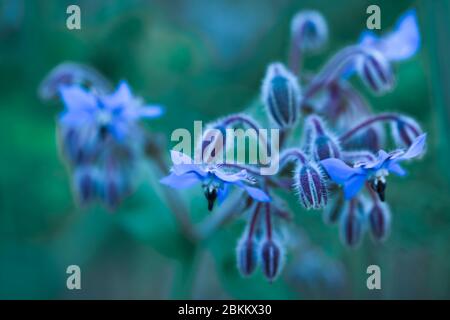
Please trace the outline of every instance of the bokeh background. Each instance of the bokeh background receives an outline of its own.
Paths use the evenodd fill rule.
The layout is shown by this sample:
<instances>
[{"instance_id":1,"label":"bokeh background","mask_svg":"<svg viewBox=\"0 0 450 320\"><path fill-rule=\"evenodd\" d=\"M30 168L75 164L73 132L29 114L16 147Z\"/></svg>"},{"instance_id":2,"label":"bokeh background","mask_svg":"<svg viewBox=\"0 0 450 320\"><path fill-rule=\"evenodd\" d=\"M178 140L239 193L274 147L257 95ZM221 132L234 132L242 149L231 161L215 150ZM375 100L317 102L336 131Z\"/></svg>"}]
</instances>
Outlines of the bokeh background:
<instances>
[{"instance_id":1,"label":"bokeh background","mask_svg":"<svg viewBox=\"0 0 450 320\"><path fill-rule=\"evenodd\" d=\"M121 0L117 1L64 1L0 0L0 299L155 298L231 298L270 299L343 298L366 299L420 298L435 299L450 298L450 221L449 174L450 55L450 5L448 0L399 1L325 0L162 1ZM410 176L406 179L390 179L389 200L393 214L391 237L384 244L373 244L367 236L359 250L351 250L340 244L337 228L325 226L319 213L301 210L294 197L291 201L299 236L309 244L290 251L285 271L275 283L269 285L260 272L248 279L240 278L235 265L235 244L244 226L243 221L237 221L220 229L208 240L195 245L186 240L168 207L161 199L160 188L155 181L145 181L114 215L98 206L80 210L73 201L67 172L58 155L55 136L55 120L62 107L59 103L43 103L37 96L38 84L56 64L69 60L92 65L114 82L127 78L136 93L148 100L167 106L166 116L150 123L150 130L169 136L174 128L191 128L194 120L208 121L227 114L244 110L257 96L267 63L277 60L287 60L290 18L300 9L318 9L324 14L330 27L330 44L324 53L306 58L306 69L315 70L336 50L357 40L366 23L366 7L371 4L379 4L382 14L382 30L387 31L406 9L417 8L422 39L421 49L415 57L396 66L398 88L386 96L374 97L355 80L355 85L362 90L376 111L398 111L414 116L429 134L429 144L427 156L409 166ZM184 193L194 223L200 221L208 215L199 189ZM82 273L82 290L69 291L66 287L66 267L72 264L80 265ZM371 264L380 265L382 273L382 290L369 291L366 286L366 267ZM82 30L66 29L66 7L77 3L81 8Z\"/></svg>"}]
</instances>

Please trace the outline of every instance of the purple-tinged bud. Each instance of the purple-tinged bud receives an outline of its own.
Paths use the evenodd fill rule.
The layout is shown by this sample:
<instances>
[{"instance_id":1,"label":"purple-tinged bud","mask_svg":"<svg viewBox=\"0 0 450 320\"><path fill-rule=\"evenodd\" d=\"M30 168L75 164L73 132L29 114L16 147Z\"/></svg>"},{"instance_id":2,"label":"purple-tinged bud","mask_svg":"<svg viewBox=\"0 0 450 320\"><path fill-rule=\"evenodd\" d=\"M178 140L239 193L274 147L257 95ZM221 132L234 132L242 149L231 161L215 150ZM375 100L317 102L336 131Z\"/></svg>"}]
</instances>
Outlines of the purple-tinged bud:
<instances>
[{"instance_id":1,"label":"purple-tinged bud","mask_svg":"<svg viewBox=\"0 0 450 320\"><path fill-rule=\"evenodd\" d=\"M316 163L310 162L303 164L299 162L298 166L295 172L294 180L295 182L294 186L299 195L302 205L307 209L322 209L327 203L328 194L327 191L327 186L322 172Z\"/></svg>"},{"instance_id":2,"label":"purple-tinged bud","mask_svg":"<svg viewBox=\"0 0 450 320\"><path fill-rule=\"evenodd\" d=\"M261 264L263 272L266 278L271 282L277 277L282 269L284 262L284 254L283 247L276 241L272 239L265 239L262 244L260 249L261 259Z\"/></svg>"},{"instance_id":3,"label":"purple-tinged bud","mask_svg":"<svg viewBox=\"0 0 450 320\"><path fill-rule=\"evenodd\" d=\"M339 193L333 201L326 206L323 212L323 219L325 223L331 225L337 223L340 217L345 205L345 201L342 193Z\"/></svg>"},{"instance_id":4,"label":"purple-tinged bud","mask_svg":"<svg viewBox=\"0 0 450 320\"><path fill-rule=\"evenodd\" d=\"M247 233L245 232L239 242L236 250L238 270L242 276L250 276L255 270L259 262L258 252L259 246L254 237L249 238Z\"/></svg>"},{"instance_id":5,"label":"purple-tinged bud","mask_svg":"<svg viewBox=\"0 0 450 320\"><path fill-rule=\"evenodd\" d=\"M390 223L391 221L390 216L390 211L388 206L385 202L376 201L373 206L369 212L368 216L371 233L374 239L378 241L382 241L386 239L388 235L390 228Z\"/></svg>"},{"instance_id":6,"label":"purple-tinged bud","mask_svg":"<svg viewBox=\"0 0 450 320\"><path fill-rule=\"evenodd\" d=\"M74 176L74 185L78 199L81 205L87 205L96 198L97 192L98 174L97 170L91 167L86 166L82 166L75 169Z\"/></svg>"},{"instance_id":7,"label":"purple-tinged bud","mask_svg":"<svg viewBox=\"0 0 450 320\"><path fill-rule=\"evenodd\" d=\"M346 245L353 248L358 246L360 244L364 232L366 215L365 216L364 206L360 198L354 198L347 202L345 207L341 214L340 227L340 231L341 241Z\"/></svg>"},{"instance_id":8,"label":"purple-tinged bud","mask_svg":"<svg viewBox=\"0 0 450 320\"><path fill-rule=\"evenodd\" d=\"M281 128L288 128L293 126L297 121L300 115L299 111L300 105L299 106L301 92L300 87L296 78L291 72L287 70L283 64L279 63L272 63L268 68L263 84L262 93L262 100L266 107L271 119Z\"/></svg>"},{"instance_id":9,"label":"purple-tinged bud","mask_svg":"<svg viewBox=\"0 0 450 320\"><path fill-rule=\"evenodd\" d=\"M341 153L339 143L337 138L328 130L320 117L316 116L310 116L306 121L308 127L310 127L312 132L312 137L310 141L311 145L309 149L314 157L315 160L318 161L323 160L329 158L340 158Z\"/></svg>"},{"instance_id":10,"label":"purple-tinged bud","mask_svg":"<svg viewBox=\"0 0 450 320\"><path fill-rule=\"evenodd\" d=\"M408 117L402 116L400 119L391 123L391 128L393 137L396 144L400 147L409 147L416 138L422 133L422 129L416 121Z\"/></svg>"},{"instance_id":11,"label":"purple-tinged bud","mask_svg":"<svg viewBox=\"0 0 450 320\"><path fill-rule=\"evenodd\" d=\"M328 39L328 27L325 19L319 12L312 10L304 10L296 14L293 18L291 24L291 33L294 44L304 51L315 52L321 49L326 43Z\"/></svg>"},{"instance_id":12,"label":"purple-tinged bud","mask_svg":"<svg viewBox=\"0 0 450 320\"><path fill-rule=\"evenodd\" d=\"M376 94L380 95L385 93L389 91L394 87L395 81L394 75L390 64L386 58L380 52L376 50L371 49L367 50L365 54L357 60L357 68L359 75L364 83L370 89Z\"/></svg>"}]
</instances>

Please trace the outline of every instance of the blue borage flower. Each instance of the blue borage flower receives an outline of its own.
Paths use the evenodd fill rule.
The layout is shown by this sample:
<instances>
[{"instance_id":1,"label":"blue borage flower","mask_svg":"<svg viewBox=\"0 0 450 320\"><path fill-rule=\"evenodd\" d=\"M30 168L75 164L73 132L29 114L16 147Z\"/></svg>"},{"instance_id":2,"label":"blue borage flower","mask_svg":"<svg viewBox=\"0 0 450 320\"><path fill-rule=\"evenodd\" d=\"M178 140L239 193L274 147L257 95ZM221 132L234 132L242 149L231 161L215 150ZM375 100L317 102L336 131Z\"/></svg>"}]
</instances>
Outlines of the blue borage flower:
<instances>
[{"instance_id":1,"label":"blue borage flower","mask_svg":"<svg viewBox=\"0 0 450 320\"><path fill-rule=\"evenodd\" d=\"M234 185L246 191L250 197L257 201L264 202L270 202L270 197L262 190L248 185L255 183L254 179L249 175L245 169L235 172L231 172L221 165L205 164L195 164L193 160L188 156L182 153L175 151L171 151L171 157L173 165L170 174L161 180L161 183L177 189L190 187L196 183L201 182L208 204L208 210L212 211L216 198L221 202L225 199L229 192L229 186Z\"/></svg>"},{"instance_id":2,"label":"blue borage flower","mask_svg":"<svg viewBox=\"0 0 450 320\"><path fill-rule=\"evenodd\" d=\"M365 31L361 34L359 43L363 46L375 49L382 53L389 61L399 61L408 59L414 55L418 50L420 46L420 36L417 19L416 11L412 9L406 12L399 18L393 31L390 32L381 36L378 36L371 31Z\"/></svg>"},{"instance_id":3,"label":"blue borage flower","mask_svg":"<svg viewBox=\"0 0 450 320\"><path fill-rule=\"evenodd\" d=\"M119 142L123 141L127 137L131 127L141 118L152 118L159 117L162 113L162 107L153 105L143 106L142 100L133 96L127 83L122 81L117 88L112 94L97 94L93 91L89 91L78 85L64 86L60 88L61 97L65 105L66 109L60 117L59 122L62 126L79 128L87 130L93 128L102 138L108 133Z\"/></svg>"},{"instance_id":4,"label":"blue borage flower","mask_svg":"<svg viewBox=\"0 0 450 320\"><path fill-rule=\"evenodd\" d=\"M59 90L65 108L58 121L61 146L65 158L68 162L73 179L75 192L81 204L87 204L97 199L102 201L109 209L115 209L122 199L131 191L137 166L143 147L143 132L138 121L143 118L154 118L162 115L162 108L158 106L144 106L141 100L133 96L127 82L121 82L114 93L108 94L98 91L94 88L89 90L78 84L60 85Z\"/></svg>"},{"instance_id":5,"label":"blue borage flower","mask_svg":"<svg viewBox=\"0 0 450 320\"><path fill-rule=\"evenodd\" d=\"M382 55L386 62L377 58L376 60L381 61L381 65L387 65L391 62L400 62L408 59L414 56L420 48L420 42L421 42L416 12L413 8L406 12L398 19L393 31L379 36L371 31L363 31L360 36L358 43L359 46L372 52L377 56ZM363 64L362 59L358 59L357 63L353 63L349 64L341 76L345 79L351 76L358 68L364 82L372 88L372 85L377 83L375 81L371 84L366 75L370 73L363 72ZM376 93L382 93L390 88L388 84L393 85L393 81L382 81L382 78L379 79L373 78L377 81L381 80L380 83L386 82L381 86L374 86Z\"/></svg>"},{"instance_id":6,"label":"blue borage flower","mask_svg":"<svg viewBox=\"0 0 450 320\"><path fill-rule=\"evenodd\" d=\"M366 181L370 181L372 187L378 194L381 200L384 201L384 192L386 184L386 177L390 172L400 176L406 175L406 171L398 164L403 161L418 157L423 154L425 148L426 138L426 133L418 136L407 151L399 150L388 153L382 150L380 150L375 160L371 161L364 161L357 163L352 167L348 166L345 162L339 159L325 159L320 162L332 180L336 183L343 186L346 199L352 199L361 189Z\"/></svg>"}]
</instances>

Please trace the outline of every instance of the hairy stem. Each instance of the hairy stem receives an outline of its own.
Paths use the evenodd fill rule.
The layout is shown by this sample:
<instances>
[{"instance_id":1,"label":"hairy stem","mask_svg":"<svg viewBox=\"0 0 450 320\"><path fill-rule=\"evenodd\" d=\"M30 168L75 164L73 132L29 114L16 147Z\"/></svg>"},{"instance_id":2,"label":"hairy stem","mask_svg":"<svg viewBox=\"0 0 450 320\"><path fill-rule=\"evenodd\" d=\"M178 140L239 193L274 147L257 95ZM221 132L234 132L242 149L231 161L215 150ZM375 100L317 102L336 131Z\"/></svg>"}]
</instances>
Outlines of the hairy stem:
<instances>
[{"instance_id":1,"label":"hairy stem","mask_svg":"<svg viewBox=\"0 0 450 320\"><path fill-rule=\"evenodd\" d=\"M395 113L383 113L369 118L352 128L340 136L339 139L342 142L344 142L362 130L368 127L373 124L378 122L393 121L397 121L401 120L401 116ZM414 133L418 135L419 133L416 128L410 125L409 123L405 122L405 125L409 127Z\"/></svg>"},{"instance_id":2,"label":"hairy stem","mask_svg":"<svg viewBox=\"0 0 450 320\"><path fill-rule=\"evenodd\" d=\"M304 94L304 101L310 98L324 88L330 83L338 78L355 59L357 57L366 54L366 49L360 46L348 46L335 54L313 79Z\"/></svg>"}]
</instances>

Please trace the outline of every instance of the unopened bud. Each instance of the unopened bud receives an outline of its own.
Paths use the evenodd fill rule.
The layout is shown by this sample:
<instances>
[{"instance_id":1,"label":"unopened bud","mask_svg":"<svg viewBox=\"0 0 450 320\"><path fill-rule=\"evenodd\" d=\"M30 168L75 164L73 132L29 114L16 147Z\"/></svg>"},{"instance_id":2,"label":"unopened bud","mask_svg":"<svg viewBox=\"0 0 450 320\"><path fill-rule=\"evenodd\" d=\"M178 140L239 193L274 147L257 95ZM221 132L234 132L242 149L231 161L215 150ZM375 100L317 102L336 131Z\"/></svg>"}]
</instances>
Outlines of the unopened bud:
<instances>
[{"instance_id":1,"label":"unopened bud","mask_svg":"<svg viewBox=\"0 0 450 320\"><path fill-rule=\"evenodd\" d=\"M311 145L309 149L310 149L316 161L323 160L329 158L340 158L340 147L337 138L328 130L320 117L316 116L310 116L306 122L308 127L310 127L312 132L312 137L310 141Z\"/></svg>"},{"instance_id":2,"label":"unopened bud","mask_svg":"<svg viewBox=\"0 0 450 320\"><path fill-rule=\"evenodd\" d=\"M370 211L368 216L371 233L374 238L379 241L385 240L389 232L390 226L390 211L388 205L384 203L378 201L374 203L374 204Z\"/></svg>"},{"instance_id":3,"label":"unopened bud","mask_svg":"<svg viewBox=\"0 0 450 320\"><path fill-rule=\"evenodd\" d=\"M237 259L237 263L239 272L244 276L248 276L252 274L255 270L259 262L258 257L258 249L259 247L254 237L248 239L248 234L244 233L238 244L236 251Z\"/></svg>"},{"instance_id":4,"label":"unopened bud","mask_svg":"<svg viewBox=\"0 0 450 320\"><path fill-rule=\"evenodd\" d=\"M401 147L409 147L412 143L422 132L420 127L417 122L412 119L408 117L402 117L398 120L391 123L391 128L394 140L397 145Z\"/></svg>"},{"instance_id":5,"label":"unopened bud","mask_svg":"<svg viewBox=\"0 0 450 320\"><path fill-rule=\"evenodd\" d=\"M362 239L364 229L365 219L364 207L362 203L359 198L354 198L348 202L342 213L341 217L340 226L340 231L341 239L343 243L350 247L357 247L360 243Z\"/></svg>"},{"instance_id":6,"label":"unopened bud","mask_svg":"<svg viewBox=\"0 0 450 320\"><path fill-rule=\"evenodd\" d=\"M323 218L325 223L328 224L334 224L338 221L340 217L345 204L344 196L343 196L341 192L340 194L336 196L336 199L333 199L332 203L328 203L330 204L325 207L323 214Z\"/></svg>"},{"instance_id":7,"label":"unopened bud","mask_svg":"<svg viewBox=\"0 0 450 320\"><path fill-rule=\"evenodd\" d=\"M280 244L276 241L271 239L265 239L261 247L261 259L263 272L265 276L268 280L272 282L279 274L282 268L284 260L284 254L283 249Z\"/></svg>"},{"instance_id":8,"label":"unopened bud","mask_svg":"<svg viewBox=\"0 0 450 320\"><path fill-rule=\"evenodd\" d=\"M393 72L390 64L386 58L379 51L372 49L368 49L363 56L358 59L357 68L359 75L367 87L372 90L376 94L383 94L389 91L393 88L395 81Z\"/></svg>"},{"instance_id":9,"label":"unopened bud","mask_svg":"<svg viewBox=\"0 0 450 320\"><path fill-rule=\"evenodd\" d=\"M294 125L297 121L299 117L300 99L301 92L300 87L296 78L291 72L287 70L283 64L279 63L272 63L268 68L263 84L262 93L262 99L272 120L281 128L288 128Z\"/></svg>"},{"instance_id":10,"label":"unopened bud","mask_svg":"<svg viewBox=\"0 0 450 320\"><path fill-rule=\"evenodd\" d=\"M295 183L295 187L299 195L302 205L307 209L318 209L322 208L327 204L327 200L328 196L326 183L322 173L317 164L313 162L308 163L304 164L299 163L294 176Z\"/></svg>"},{"instance_id":11,"label":"unopened bud","mask_svg":"<svg viewBox=\"0 0 450 320\"><path fill-rule=\"evenodd\" d=\"M291 32L294 44L298 46L303 50L313 52L320 50L326 43L328 39L328 26L323 16L319 12L312 10L304 10L296 14L292 20L291 27Z\"/></svg>"}]
</instances>

